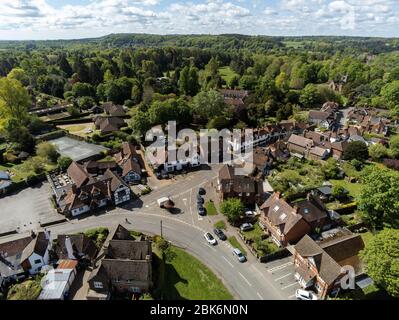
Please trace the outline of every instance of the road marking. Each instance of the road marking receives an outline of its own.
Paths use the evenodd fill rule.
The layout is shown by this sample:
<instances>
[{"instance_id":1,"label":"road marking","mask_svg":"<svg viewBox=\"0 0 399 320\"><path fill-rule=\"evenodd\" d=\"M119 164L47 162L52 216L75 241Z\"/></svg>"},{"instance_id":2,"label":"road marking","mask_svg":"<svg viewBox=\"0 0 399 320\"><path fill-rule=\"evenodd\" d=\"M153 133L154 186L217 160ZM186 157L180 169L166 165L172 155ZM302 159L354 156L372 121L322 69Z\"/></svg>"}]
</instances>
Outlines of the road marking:
<instances>
[{"instance_id":1,"label":"road marking","mask_svg":"<svg viewBox=\"0 0 399 320\"><path fill-rule=\"evenodd\" d=\"M234 268L234 265L229 261L228 260L225 256L222 256L223 259L233 268Z\"/></svg>"},{"instance_id":2,"label":"road marking","mask_svg":"<svg viewBox=\"0 0 399 320\"><path fill-rule=\"evenodd\" d=\"M259 292L257 292L257 296L262 300L264 300L264 299Z\"/></svg>"},{"instance_id":3,"label":"road marking","mask_svg":"<svg viewBox=\"0 0 399 320\"><path fill-rule=\"evenodd\" d=\"M283 269L291 265L293 265L293 262L290 262L286 263L282 265L277 266L268 270L269 273L271 273L275 271Z\"/></svg>"},{"instance_id":4,"label":"road marking","mask_svg":"<svg viewBox=\"0 0 399 320\"><path fill-rule=\"evenodd\" d=\"M194 218L191 204L190 202L189 206L192 219L192 223L194 226ZM192 190L194 189L191 189L190 191L190 195L189 199L190 197L190 201L191 203L192 195Z\"/></svg>"},{"instance_id":5,"label":"road marking","mask_svg":"<svg viewBox=\"0 0 399 320\"><path fill-rule=\"evenodd\" d=\"M297 285L297 282L293 282L295 283L292 283L283 287L282 286L282 290L284 290L295 285Z\"/></svg>"},{"instance_id":6,"label":"road marking","mask_svg":"<svg viewBox=\"0 0 399 320\"><path fill-rule=\"evenodd\" d=\"M287 274L278 278L277 278L273 281L278 281L288 276L293 274L294 273L290 273L288 274Z\"/></svg>"},{"instance_id":7,"label":"road marking","mask_svg":"<svg viewBox=\"0 0 399 320\"><path fill-rule=\"evenodd\" d=\"M251 288L252 286L252 285L239 271L238 273Z\"/></svg>"}]
</instances>

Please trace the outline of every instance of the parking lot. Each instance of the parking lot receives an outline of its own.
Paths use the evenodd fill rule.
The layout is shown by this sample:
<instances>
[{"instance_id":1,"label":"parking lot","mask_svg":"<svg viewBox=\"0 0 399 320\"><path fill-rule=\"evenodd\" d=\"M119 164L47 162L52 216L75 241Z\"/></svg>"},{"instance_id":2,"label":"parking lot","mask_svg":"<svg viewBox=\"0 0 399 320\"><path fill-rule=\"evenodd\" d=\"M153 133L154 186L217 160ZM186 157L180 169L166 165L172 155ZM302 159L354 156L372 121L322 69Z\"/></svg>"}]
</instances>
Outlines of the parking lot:
<instances>
[{"instance_id":1,"label":"parking lot","mask_svg":"<svg viewBox=\"0 0 399 320\"><path fill-rule=\"evenodd\" d=\"M278 288L286 299L295 299L295 291L300 288L299 283L295 280L294 275L295 274L293 260L292 256L289 257L270 262L265 264L266 270L268 274L272 277L276 288Z\"/></svg>"},{"instance_id":2,"label":"parking lot","mask_svg":"<svg viewBox=\"0 0 399 320\"><path fill-rule=\"evenodd\" d=\"M48 222L62 218L53 208L50 199L50 187L48 183L38 184L36 187L25 189L17 193L1 198L0 199L0 233L8 232L19 227L21 231L25 230L29 230L38 226L39 223Z\"/></svg>"}]
</instances>

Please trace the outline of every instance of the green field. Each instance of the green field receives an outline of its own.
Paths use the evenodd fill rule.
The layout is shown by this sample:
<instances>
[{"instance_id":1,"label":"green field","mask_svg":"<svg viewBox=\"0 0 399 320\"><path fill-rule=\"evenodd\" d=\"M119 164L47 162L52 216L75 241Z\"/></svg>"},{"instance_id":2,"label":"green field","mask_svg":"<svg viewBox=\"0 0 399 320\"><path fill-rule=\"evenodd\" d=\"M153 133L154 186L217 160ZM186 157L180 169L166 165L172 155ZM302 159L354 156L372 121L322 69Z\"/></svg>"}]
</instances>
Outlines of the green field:
<instances>
[{"instance_id":1,"label":"green field","mask_svg":"<svg viewBox=\"0 0 399 320\"><path fill-rule=\"evenodd\" d=\"M214 224L214 227L219 229L226 230L227 226L226 228L226 224L225 221L221 220L219 221Z\"/></svg>"},{"instance_id":2,"label":"green field","mask_svg":"<svg viewBox=\"0 0 399 320\"><path fill-rule=\"evenodd\" d=\"M236 76L240 76L238 74L233 71L230 67L221 67L223 68L219 68L219 72L221 76L225 81L228 85L232 79Z\"/></svg>"},{"instance_id":3,"label":"green field","mask_svg":"<svg viewBox=\"0 0 399 320\"><path fill-rule=\"evenodd\" d=\"M172 246L168 251L166 262L164 264L159 254L154 249L154 278L155 288L153 294L154 299L177 300L232 300L233 297L213 272L197 259L183 250Z\"/></svg>"},{"instance_id":4,"label":"green field","mask_svg":"<svg viewBox=\"0 0 399 320\"><path fill-rule=\"evenodd\" d=\"M348 190L350 195L351 196L355 199L356 199L360 196L362 188L362 184L358 183L350 183L349 181L343 180L330 180L331 184L334 186L341 186Z\"/></svg>"}]
</instances>

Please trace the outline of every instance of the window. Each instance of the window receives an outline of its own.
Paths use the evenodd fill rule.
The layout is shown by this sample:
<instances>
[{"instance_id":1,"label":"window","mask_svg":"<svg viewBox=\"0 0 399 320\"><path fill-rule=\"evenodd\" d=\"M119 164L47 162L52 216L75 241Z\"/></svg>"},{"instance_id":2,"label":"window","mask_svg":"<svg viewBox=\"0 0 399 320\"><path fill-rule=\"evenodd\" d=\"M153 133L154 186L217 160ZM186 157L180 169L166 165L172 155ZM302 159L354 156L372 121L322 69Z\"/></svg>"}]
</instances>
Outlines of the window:
<instances>
[{"instance_id":1,"label":"window","mask_svg":"<svg viewBox=\"0 0 399 320\"><path fill-rule=\"evenodd\" d=\"M97 289L102 289L103 288L103 284L100 282L94 282L94 287Z\"/></svg>"},{"instance_id":2,"label":"window","mask_svg":"<svg viewBox=\"0 0 399 320\"><path fill-rule=\"evenodd\" d=\"M278 211L280 207L277 205L274 207L274 211Z\"/></svg>"},{"instance_id":3,"label":"window","mask_svg":"<svg viewBox=\"0 0 399 320\"><path fill-rule=\"evenodd\" d=\"M34 264L41 264L42 261L39 259L35 260L34 259Z\"/></svg>"}]
</instances>

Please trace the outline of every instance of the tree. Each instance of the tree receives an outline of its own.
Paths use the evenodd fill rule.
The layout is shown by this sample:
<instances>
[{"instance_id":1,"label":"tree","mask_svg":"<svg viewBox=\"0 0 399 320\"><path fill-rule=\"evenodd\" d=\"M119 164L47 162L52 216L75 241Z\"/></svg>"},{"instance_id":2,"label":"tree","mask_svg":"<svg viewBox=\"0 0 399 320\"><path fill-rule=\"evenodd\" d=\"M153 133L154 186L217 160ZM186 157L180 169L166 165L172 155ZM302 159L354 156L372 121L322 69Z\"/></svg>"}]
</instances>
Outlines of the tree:
<instances>
[{"instance_id":1,"label":"tree","mask_svg":"<svg viewBox=\"0 0 399 320\"><path fill-rule=\"evenodd\" d=\"M389 107L399 106L399 80L390 83L384 86L381 91L381 95L384 100Z\"/></svg>"},{"instance_id":2,"label":"tree","mask_svg":"<svg viewBox=\"0 0 399 320\"><path fill-rule=\"evenodd\" d=\"M316 86L312 84L309 84L302 90L301 95L299 100L302 105L307 108L311 108L321 103L321 99L320 95Z\"/></svg>"},{"instance_id":3,"label":"tree","mask_svg":"<svg viewBox=\"0 0 399 320\"><path fill-rule=\"evenodd\" d=\"M36 147L36 154L40 157L48 160L53 163L56 163L59 156L59 154L55 146L49 142L40 142Z\"/></svg>"},{"instance_id":4,"label":"tree","mask_svg":"<svg viewBox=\"0 0 399 320\"><path fill-rule=\"evenodd\" d=\"M13 68L7 76L7 78L12 79L18 80L24 86L30 85L29 84L29 78L25 71L21 68Z\"/></svg>"},{"instance_id":5,"label":"tree","mask_svg":"<svg viewBox=\"0 0 399 320\"><path fill-rule=\"evenodd\" d=\"M387 293L394 297L399 298L399 230L395 229L385 229L373 237L366 245L364 250L360 252L360 256L365 264L366 266L366 273L372 278L376 285L385 289Z\"/></svg>"},{"instance_id":6,"label":"tree","mask_svg":"<svg viewBox=\"0 0 399 320\"><path fill-rule=\"evenodd\" d=\"M388 153L388 149L383 145L378 143L369 147L369 153L371 158L375 161L379 161L387 157Z\"/></svg>"},{"instance_id":7,"label":"tree","mask_svg":"<svg viewBox=\"0 0 399 320\"><path fill-rule=\"evenodd\" d=\"M340 185L337 185L333 187L332 193L333 197L339 200L343 200L344 199L348 196L348 192L344 187Z\"/></svg>"},{"instance_id":8,"label":"tree","mask_svg":"<svg viewBox=\"0 0 399 320\"><path fill-rule=\"evenodd\" d=\"M244 211L244 205L240 199L238 198L234 198L223 201L221 205L221 212L227 217L229 222L233 224L237 223L239 221L240 217Z\"/></svg>"},{"instance_id":9,"label":"tree","mask_svg":"<svg viewBox=\"0 0 399 320\"><path fill-rule=\"evenodd\" d=\"M338 161L333 158L329 158L322 167L322 171L325 178L325 179L329 180L330 179L338 179L341 171L338 165Z\"/></svg>"},{"instance_id":10,"label":"tree","mask_svg":"<svg viewBox=\"0 0 399 320\"><path fill-rule=\"evenodd\" d=\"M216 90L212 90L208 91L203 91L198 94L194 97L192 105L193 113L199 117L201 121L205 122L209 119L222 115L227 108L227 106L224 101L224 97Z\"/></svg>"},{"instance_id":11,"label":"tree","mask_svg":"<svg viewBox=\"0 0 399 320\"><path fill-rule=\"evenodd\" d=\"M129 122L129 125L132 129L134 133L140 136L144 135L151 127L151 124L148 116L146 112L140 111L142 110L133 109L131 113L131 118Z\"/></svg>"},{"instance_id":12,"label":"tree","mask_svg":"<svg viewBox=\"0 0 399 320\"><path fill-rule=\"evenodd\" d=\"M399 158L399 135L394 135L396 136L391 137L389 145L390 146L390 150L392 154L393 157L397 159Z\"/></svg>"},{"instance_id":13,"label":"tree","mask_svg":"<svg viewBox=\"0 0 399 320\"><path fill-rule=\"evenodd\" d=\"M353 160L355 159L359 161L364 161L368 159L369 157L369 153L367 145L364 142L360 141L353 141L348 144L347 148L344 152L343 155L343 159L346 160Z\"/></svg>"},{"instance_id":14,"label":"tree","mask_svg":"<svg viewBox=\"0 0 399 320\"><path fill-rule=\"evenodd\" d=\"M28 110L31 104L31 100L29 95L27 91L18 80L5 78L1 78L0 81L0 129L6 125L10 120L15 120L17 125L22 126L26 125L29 119Z\"/></svg>"},{"instance_id":15,"label":"tree","mask_svg":"<svg viewBox=\"0 0 399 320\"><path fill-rule=\"evenodd\" d=\"M78 82L72 86L72 92L74 97L82 97L86 96L95 97L95 90L93 86L88 83Z\"/></svg>"},{"instance_id":16,"label":"tree","mask_svg":"<svg viewBox=\"0 0 399 320\"><path fill-rule=\"evenodd\" d=\"M61 170L65 170L68 169L72 162L72 159L68 157L62 156L60 156L57 161L57 163L59 167Z\"/></svg>"},{"instance_id":17,"label":"tree","mask_svg":"<svg viewBox=\"0 0 399 320\"><path fill-rule=\"evenodd\" d=\"M381 169L376 167L374 168L365 168L362 175L363 187L359 199L359 209L361 210L363 219L375 229L382 229L384 225L398 226L399 222L399 200L398 196L399 192L399 172L388 169Z\"/></svg>"},{"instance_id":18,"label":"tree","mask_svg":"<svg viewBox=\"0 0 399 320\"><path fill-rule=\"evenodd\" d=\"M152 125L164 124L170 121L175 121L179 124L189 124L192 118L191 114L191 110L187 103L182 99L169 99L165 101L153 101L150 106L147 113L150 121Z\"/></svg>"}]
</instances>

